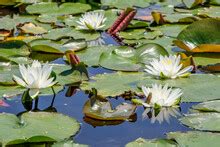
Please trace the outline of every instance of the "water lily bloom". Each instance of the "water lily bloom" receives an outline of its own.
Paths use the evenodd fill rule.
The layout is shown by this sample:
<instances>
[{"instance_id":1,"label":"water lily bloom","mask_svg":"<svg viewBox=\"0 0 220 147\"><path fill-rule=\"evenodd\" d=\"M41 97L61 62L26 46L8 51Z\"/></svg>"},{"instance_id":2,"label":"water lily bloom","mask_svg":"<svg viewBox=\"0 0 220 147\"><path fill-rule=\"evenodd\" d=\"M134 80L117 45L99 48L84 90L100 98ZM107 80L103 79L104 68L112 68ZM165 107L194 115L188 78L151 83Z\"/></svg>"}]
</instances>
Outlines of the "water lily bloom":
<instances>
[{"instance_id":1,"label":"water lily bloom","mask_svg":"<svg viewBox=\"0 0 220 147\"><path fill-rule=\"evenodd\" d=\"M150 74L157 77L165 78L169 78L174 79L178 77L185 77L189 75L193 68L193 66L189 66L182 69L182 65L183 66L180 62L180 56L172 55L168 56L160 56L160 58L158 59L153 59L148 66L147 64L146 67L145 71Z\"/></svg>"},{"instance_id":2,"label":"water lily bloom","mask_svg":"<svg viewBox=\"0 0 220 147\"><path fill-rule=\"evenodd\" d=\"M104 13L100 12L88 12L84 14L83 14L77 23L80 24L76 27L79 29L84 30L99 30L105 26L104 21L105 23L106 19L104 15Z\"/></svg>"},{"instance_id":3,"label":"water lily bloom","mask_svg":"<svg viewBox=\"0 0 220 147\"><path fill-rule=\"evenodd\" d=\"M54 78L50 78L50 75L52 71L52 66L51 66L47 63L43 65L38 61L36 60L34 60L31 66L29 64L26 68L24 64L20 65L19 63L19 69L22 76L22 78L16 77L18 76L13 75L13 78L16 82L18 84L28 89L29 89L29 95L33 98L34 98L39 94L39 90L45 88L53 86L56 82L55 83Z\"/></svg>"},{"instance_id":4,"label":"water lily bloom","mask_svg":"<svg viewBox=\"0 0 220 147\"><path fill-rule=\"evenodd\" d=\"M142 104L147 107L153 107L157 106L164 107L171 107L176 105L180 102L180 98L183 93L182 93L181 89L177 88L173 89L168 87L168 84L165 85L165 86L154 84L153 84L151 88L143 86L142 85L142 90L144 94L147 98L147 103Z\"/></svg>"}]
</instances>

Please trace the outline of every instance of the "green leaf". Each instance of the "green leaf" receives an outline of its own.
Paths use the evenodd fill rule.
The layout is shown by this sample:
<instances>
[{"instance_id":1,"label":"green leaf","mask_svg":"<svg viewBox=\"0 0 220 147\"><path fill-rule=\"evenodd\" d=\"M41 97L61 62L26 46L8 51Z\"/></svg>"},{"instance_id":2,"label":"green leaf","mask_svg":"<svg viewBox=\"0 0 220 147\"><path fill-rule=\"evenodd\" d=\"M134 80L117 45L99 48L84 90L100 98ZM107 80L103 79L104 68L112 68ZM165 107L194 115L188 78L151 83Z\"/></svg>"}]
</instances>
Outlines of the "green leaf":
<instances>
[{"instance_id":1,"label":"green leaf","mask_svg":"<svg viewBox=\"0 0 220 147\"><path fill-rule=\"evenodd\" d=\"M61 28L53 29L48 32L48 34L43 35L43 38L47 39L56 40L66 37L71 37L75 39L85 39L87 41L94 40L100 37L100 33L92 31L93 32L89 31L77 30L73 28L69 28L69 27L67 28Z\"/></svg>"},{"instance_id":2,"label":"green leaf","mask_svg":"<svg viewBox=\"0 0 220 147\"><path fill-rule=\"evenodd\" d=\"M157 44L152 43L148 43L141 46L136 49L131 48L127 47L118 47L111 52L104 52L101 56L99 61L101 66L109 69L125 71L137 71L143 68L144 65L149 63L154 58L159 58L160 55L168 55L168 52L161 46Z\"/></svg>"},{"instance_id":3,"label":"green leaf","mask_svg":"<svg viewBox=\"0 0 220 147\"><path fill-rule=\"evenodd\" d=\"M71 140L66 141L58 142L52 145L52 147L88 147L88 145L80 144L76 143Z\"/></svg>"},{"instance_id":4,"label":"green leaf","mask_svg":"<svg viewBox=\"0 0 220 147\"><path fill-rule=\"evenodd\" d=\"M153 140L152 138L152 140L140 138L136 139L135 141L129 142L130 143L126 144L126 147L177 147L177 144L173 141L165 139L155 139Z\"/></svg>"},{"instance_id":5,"label":"green leaf","mask_svg":"<svg viewBox=\"0 0 220 147\"><path fill-rule=\"evenodd\" d=\"M19 118L13 114L1 113L0 116L0 129L2 130L0 133L0 141L4 147L7 144L14 145L12 144L17 144L25 142L43 142L47 141L51 142L57 141L61 141L77 133L80 127L78 122L74 119L64 115L58 113L36 112L30 112L22 114Z\"/></svg>"},{"instance_id":6,"label":"green leaf","mask_svg":"<svg viewBox=\"0 0 220 147\"><path fill-rule=\"evenodd\" d=\"M26 10L27 10L28 13L33 14L55 14L59 15L68 14L77 14L82 13L91 9L91 6L87 5L89 4L75 3L64 3L58 7L57 3L52 3L52 2L50 3L38 3L27 6Z\"/></svg>"},{"instance_id":7,"label":"green leaf","mask_svg":"<svg viewBox=\"0 0 220 147\"><path fill-rule=\"evenodd\" d=\"M192 8L198 6L198 5L203 3L203 0L182 0L184 4L185 4L187 8Z\"/></svg>"},{"instance_id":8,"label":"green leaf","mask_svg":"<svg viewBox=\"0 0 220 147\"><path fill-rule=\"evenodd\" d=\"M100 57L103 52L109 52L116 48L115 46L97 46L93 47L89 47L86 49L81 51L77 51L76 54L78 56L79 56L81 62L84 62L86 65L91 66L97 66L99 65L99 61Z\"/></svg>"},{"instance_id":9,"label":"green leaf","mask_svg":"<svg viewBox=\"0 0 220 147\"><path fill-rule=\"evenodd\" d=\"M183 30L177 37L178 40L175 40L174 42L177 46L186 50L186 51L193 52L220 52L220 38L215 36L220 36L219 26L220 24L220 20L216 19L206 19L198 21L197 21L193 23Z\"/></svg>"},{"instance_id":10,"label":"green leaf","mask_svg":"<svg viewBox=\"0 0 220 147\"><path fill-rule=\"evenodd\" d=\"M220 112L220 106L219 108L220 103L220 100L216 100L212 101L209 101L205 102L192 106L192 109L198 110L202 112Z\"/></svg>"},{"instance_id":11,"label":"green leaf","mask_svg":"<svg viewBox=\"0 0 220 147\"><path fill-rule=\"evenodd\" d=\"M149 4L150 0L138 0L134 1L132 0L125 0L127 1L121 0L101 0L101 4L104 5L111 6L109 7L123 8L121 9L128 7L136 6L141 7L145 7L149 6Z\"/></svg>"},{"instance_id":12,"label":"green leaf","mask_svg":"<svg viewBox=\"0 0 220 147\"><path fill-rule=\"evenodd\" d=\"M174 139L178 144L178 146L183 147L204 147L211 146L215 147L219 146L220 142L219 137L220 139L220 133L201 132L194 131L189 131L184 133L182 132L172 132L167 134L168 138L170 139Z\"/></svg>"},{"instance_id":13,"label":"green leaf","mask_svg":"<svg viewBox=\"0 0 220 147\"><path fill-rule=\"evenodd\" d=\"M215 131L220 131L220 113L191 113L193 114L188 114L181 118L180 119L181 123L183 123L185 125L198 130Z\"/></svg>"},{"instance_id":14,"label":"green leaf","mask_svg":"<svg viewBox=\"0 0 220 147\"><path fill-rule=\"evenodd\" d=\"M108 100L102 101L101 101L97 99L96 98L95 103L91 104L91 100L89 100L85 103L83 108L83 112L85 115L86 116L94 119L103 120L111 120L109 121L116 120L114 121L121 120L128 120L130 116L134 114L135 112L136 106L131 104L125 103L118 105L114 110L111 105L111 104Z\"/></svg>"},{"instance_id":15,"label":"green leaf","mask_svg":"<svg viewBox=\"0 0 220 147\"><path fill-rule=\"evenodd\" d=\"M144 73L138 72L116 72L118 73L106 74L99 74L95 76L90 78L93 81L87 82L83 82L81 86L81 89L84 90L90 90L91 92L92 88L95 88L98 92L98 94L105 97L110 96L118 96L122 94L127 91L136 91L137 89L136 84L144 79Z\"/></svg>"}]
</instances>

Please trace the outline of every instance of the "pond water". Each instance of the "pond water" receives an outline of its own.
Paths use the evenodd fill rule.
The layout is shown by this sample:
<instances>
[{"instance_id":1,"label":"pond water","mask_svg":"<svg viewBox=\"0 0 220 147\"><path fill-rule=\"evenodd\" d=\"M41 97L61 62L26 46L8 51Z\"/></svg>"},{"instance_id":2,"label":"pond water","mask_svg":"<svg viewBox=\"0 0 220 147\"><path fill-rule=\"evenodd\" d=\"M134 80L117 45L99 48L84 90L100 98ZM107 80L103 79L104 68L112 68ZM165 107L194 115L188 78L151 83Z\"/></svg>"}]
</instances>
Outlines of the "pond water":
<instances>
[{"instance_id":1,"label":"pond water","mask_svg":"<svg viewBox=\"0 0 220 147\"><path fill-rule=\"evenodd\" d=\"M64 87L66 88L61 92L56 95L53 105L51 110L67 115L76 119L80 122L81 128L79 132L72 138L78 143L87 144L93 147L113 147L119 147L123 146L129 142L136 139L140 137L151 139L156 138L165 138L165 133L177 131L185 131L192 130L179 123L178 118L183 114L187 113L189 108L196 103L182 103L180 106L179 116L175 117L170 116L168 123L165 119L161 124L159 121L151 122L151 119L143 119L141 114L145 111L143 107L138 107L136 111L136 118L131 122L127 121L121 122L113 121L115 122L109 122L94 120L85 117L82 112L83 106L88 99L88 95L82 91L78 90L73 96L69 97L65 96L67 91L68 87ZM25 109L22 104L19 96L18 96L12 100L5 101L11 106L7 107L0 107L0 112L12 113L17 115L25 111ZM38 109L40 110L44 110L51 106L53 96L43 96L39 98ZM89 75L93 76L100 73L113 72L112 71L101 68L88 68ZM115 106L126 101L122 98L115 99L114 98L110 99L113 106ZM60 62L62 60L56 60L56 62Z\"/></svg>"}]
</instances>

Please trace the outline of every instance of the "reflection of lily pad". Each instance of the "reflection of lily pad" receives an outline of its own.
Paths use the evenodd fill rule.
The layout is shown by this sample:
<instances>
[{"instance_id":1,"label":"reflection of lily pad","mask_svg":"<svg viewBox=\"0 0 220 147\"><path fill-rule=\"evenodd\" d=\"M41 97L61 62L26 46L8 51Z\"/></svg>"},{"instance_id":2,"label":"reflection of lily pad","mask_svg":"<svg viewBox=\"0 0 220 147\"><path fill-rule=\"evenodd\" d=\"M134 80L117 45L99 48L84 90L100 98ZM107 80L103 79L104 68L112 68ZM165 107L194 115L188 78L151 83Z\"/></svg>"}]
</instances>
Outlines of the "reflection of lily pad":
<instances>
[{"instance_id":1,"label":"reflection of lily pad","mask_svg":"<svg viewBox=\"0 0 220 147\"><path fill-rule=\"evenodd\" d=\"M174 42L177 46L186 50L186 51L193 52L220 52L220 38L216 36L220 36L220 20L216 19L205 19L203 20L197 21L190 25L179 34L177 38L179 40L175 40Z\"/></svg>"},{"instance_id":2,"label":"reflection of lily pad","mask_svg":"<svg viewBox=\"0 0 220 147\"><path fill-rule=\"evenodd\" d=\"M0 135L0 142L1 142L3 146L7 144L17 144L25 142L43 142L48 141L52 142L57 141L61 141L64 139L68 138L72 135L76 134L80 128L78 122L74 119L64 115L56 113L38 112L28 112L30 113L26 113L22 114L20 119L16 116L12 114L3 114L5 113L0 114L0 126L1 130Z\"/></svg>"},{"instance_id":3,"label":"reflection of lily pad","mask_svg":"<svg viewBox=\"0 0 220 147\"><path fill-rule=\"evenodd\" d=\"M118 105L114 110L112 107L110 102L106 100L107 101L101 101L97 99L94 104L91 104L91 102L89 99L85 104L83 109L83 113L88 117L89 117L100 120L125 120L129 119L130 116L133 115L136 108L136 106L131 104L125 103Z\"/></svg>"}]
</instances>

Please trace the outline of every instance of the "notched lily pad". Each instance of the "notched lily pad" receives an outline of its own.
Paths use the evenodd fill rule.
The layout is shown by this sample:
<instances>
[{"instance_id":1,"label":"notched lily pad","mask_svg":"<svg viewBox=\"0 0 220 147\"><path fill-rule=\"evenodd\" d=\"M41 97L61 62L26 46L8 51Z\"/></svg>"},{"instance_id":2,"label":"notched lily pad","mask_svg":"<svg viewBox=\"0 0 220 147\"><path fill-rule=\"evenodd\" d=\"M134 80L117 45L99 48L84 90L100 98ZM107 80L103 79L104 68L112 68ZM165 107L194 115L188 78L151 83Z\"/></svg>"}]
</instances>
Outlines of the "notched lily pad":
<instances>
[{"instance_id":1,"label":"notched lily pad","mask_svg":"<svg viewBox=\"0 0 220 147\"><path fill-rule=\"evenodd\" d=\"M78 122L74 119L64 115L58 113L36 112L30 112L22 114L19 118L13 114L1 113L0 116L0 130L1 128L0 137L0 142L1 142L3 146L8 145L18 144L26 142L43 142L48 141L50 142L61 141L77 133L80 128L80 126Z\"/></svg>"}]
</instances>

